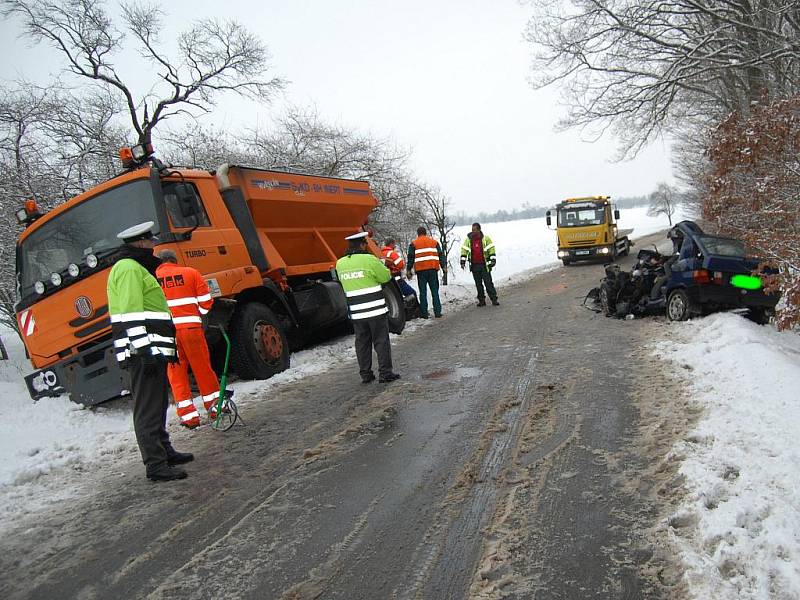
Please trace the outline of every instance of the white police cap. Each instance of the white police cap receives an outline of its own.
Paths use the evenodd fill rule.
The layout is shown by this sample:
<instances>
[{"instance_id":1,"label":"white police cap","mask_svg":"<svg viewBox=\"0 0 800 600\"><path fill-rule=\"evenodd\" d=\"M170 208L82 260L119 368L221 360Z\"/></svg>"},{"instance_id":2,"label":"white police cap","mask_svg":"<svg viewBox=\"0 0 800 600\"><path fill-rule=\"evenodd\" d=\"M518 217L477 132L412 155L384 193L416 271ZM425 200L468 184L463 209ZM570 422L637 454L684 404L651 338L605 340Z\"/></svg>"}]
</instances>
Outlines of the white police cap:
<instances>
[{"instance_id":1,"label":"white police cap","mask_svg":"<svg viewBox=\"0 0 800 600\"><path fill-rule=\"evenodd\" d=\"M367 231L362 231L355 234L346 237L345 239L348 240L354 240L362 238L366 238L369 235Z\"/></svg>"},{"instance_id":2,"label":"white police cap","mask_svg":"<svg viewBox=\"0 0 800 600\"><path fill-rule=\"evenodd\" d=\"M154 225L154 221L148 221L143 223L135 225L117 234L117 237L127 243L152 237L152 229Z\"/></svg>"}]
</instances>

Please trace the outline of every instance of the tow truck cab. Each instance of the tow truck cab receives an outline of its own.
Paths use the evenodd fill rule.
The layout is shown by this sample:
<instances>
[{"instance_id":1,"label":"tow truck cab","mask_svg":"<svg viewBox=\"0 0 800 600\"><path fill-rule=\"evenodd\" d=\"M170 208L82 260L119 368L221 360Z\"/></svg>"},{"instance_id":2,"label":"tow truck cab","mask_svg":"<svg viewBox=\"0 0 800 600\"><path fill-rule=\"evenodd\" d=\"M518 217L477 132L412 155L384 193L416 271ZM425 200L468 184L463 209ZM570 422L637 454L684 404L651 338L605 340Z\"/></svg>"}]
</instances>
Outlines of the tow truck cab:
<instances>
[{"instance_id":1,"label":"tow truck cab","mask_svg":"<svg viewBox=\"0 0 800 600\"><path fill-rule=\"evenodd\" d=\"M619 255L626 255L633 244L628 237L633 230L619 230L616 222L619 218L619 211L613 208L609 196L590 196L586 197L569 198L556 205L554 209L546 211L546 222L548 227L552 227L553 212L555 212L558 251L557 256L566 265L579 260L600 259L610 263Z\"/></svg>"}]
</instances>

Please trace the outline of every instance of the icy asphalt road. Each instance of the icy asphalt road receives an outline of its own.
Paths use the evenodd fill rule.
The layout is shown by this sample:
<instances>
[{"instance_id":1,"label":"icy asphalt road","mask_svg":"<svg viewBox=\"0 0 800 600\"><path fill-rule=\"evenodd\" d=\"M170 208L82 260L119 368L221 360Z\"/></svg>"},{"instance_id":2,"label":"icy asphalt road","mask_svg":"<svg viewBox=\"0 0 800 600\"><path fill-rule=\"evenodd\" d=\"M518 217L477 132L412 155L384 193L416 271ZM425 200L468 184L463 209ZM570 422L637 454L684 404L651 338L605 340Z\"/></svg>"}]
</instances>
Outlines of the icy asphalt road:
<instances>
[{"instance_id":1,"label":"icy asphalt road","mask_svg":"<svg viewBox=\"0 0 800 600\"><path fill-rule=\"evenodd\" d=\"M278 402L249 404L245 426L224 434L209 431L184 438L178 449L196 452L189 480L153 485L140 476L141 464L127 464L132 474L121 480L117 472L97 474L102 490L79 505L71 504L33 523L22 523L0 542L0 595L4 598L251 598L255 599L636 598L674 597L661 557L644 535L656 518L655 498L669 476L647 475L635 390L644 370L652 368L635 353L649 331L646 323L610 320L579 306L586 292L600 282L602 266L590 265L558 269L511 288L499 289L501 306L460 310L402 338L394 347L396 367L404 378L392 385L360 385L355 364L284 386Z\"/></svg>"}]
</instances>

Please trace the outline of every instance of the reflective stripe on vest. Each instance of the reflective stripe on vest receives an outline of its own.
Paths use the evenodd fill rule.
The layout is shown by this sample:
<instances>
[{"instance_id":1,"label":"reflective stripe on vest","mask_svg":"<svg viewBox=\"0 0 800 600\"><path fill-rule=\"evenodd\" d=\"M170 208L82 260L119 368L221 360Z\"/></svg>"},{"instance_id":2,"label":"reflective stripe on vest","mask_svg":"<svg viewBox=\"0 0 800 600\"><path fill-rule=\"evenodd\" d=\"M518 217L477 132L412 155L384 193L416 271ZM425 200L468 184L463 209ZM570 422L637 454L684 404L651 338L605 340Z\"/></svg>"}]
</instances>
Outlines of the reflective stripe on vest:
<instances>
[{"instance_id":1,"label":"reflective stripe on vest","mask_svg":"<svg viewBox=\"0 0 800 600\"><path fill-rule=\"evenodd\" d=\"M381 285L349 292L345 292L351 319L354 320L364 319L388 313L385 297Z\"/></svg>"},{"instance_id":2,"label":"reflective stripe on vest","mask_svg":"<svg viewBox=\"0 0 800 600\"><path fill-rule=\"evenodd\" d=\"M437 242L431 238L426 236L417 238L411 242L415 250L413 267L416 271L433 270L438 270L441 268L437 246Z\"/></svg>"}]
</instances>

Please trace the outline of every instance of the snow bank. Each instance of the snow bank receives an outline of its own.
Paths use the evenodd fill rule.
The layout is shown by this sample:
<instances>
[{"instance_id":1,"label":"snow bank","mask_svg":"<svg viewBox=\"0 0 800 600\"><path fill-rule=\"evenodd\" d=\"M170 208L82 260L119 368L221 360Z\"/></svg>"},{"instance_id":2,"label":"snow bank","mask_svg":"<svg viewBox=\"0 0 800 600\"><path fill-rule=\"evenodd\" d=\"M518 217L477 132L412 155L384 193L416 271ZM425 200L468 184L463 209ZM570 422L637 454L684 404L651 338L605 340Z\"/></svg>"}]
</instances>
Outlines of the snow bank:
<instances>
[{"instance_id":1,"label":"snow bank","mask_svg":"<svg viewBox=\"0 0 800 600\"><path fill-rule=\"evenodd\" d=\"M692 527L675 530L675 539L688 569L686 575L692 598L739 599L800 598L800 406L798 388L800 381L800 336L758 326L734 314L719 314L672 327L679 339L657 343L657 354L672 361L676 367L691 366L691 392L704 411L695 431L672 451L683 461L681 468L689 493L682 508L669 521L696 524Z\"/></svg>"}]
</instances>

